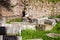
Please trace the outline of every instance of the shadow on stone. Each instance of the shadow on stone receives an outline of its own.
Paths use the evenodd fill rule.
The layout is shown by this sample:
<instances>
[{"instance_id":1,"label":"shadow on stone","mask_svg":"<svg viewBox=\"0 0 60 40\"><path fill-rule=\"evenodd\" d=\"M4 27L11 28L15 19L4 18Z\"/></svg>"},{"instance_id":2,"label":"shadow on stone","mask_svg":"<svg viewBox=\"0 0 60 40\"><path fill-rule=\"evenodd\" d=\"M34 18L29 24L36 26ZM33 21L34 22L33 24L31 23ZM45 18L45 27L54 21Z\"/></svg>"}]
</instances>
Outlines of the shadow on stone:
<instances>
[{"instance_id":1,"label":"shadow on stone","mask_svg":"<svg viewBox=\"0 0 60 40\"><path fill-rule=\"evenodd\" d=\"M3 40L18 40L16 36L8 36L4 35L3 38Z\"/></svg>"},{"instance_id":2,"label":"shadow on stone","mask_svg":"<svg viewBox=\"0 0 60 40\"><path fill-rule=\"evenodd\" d=\"M0 35L6 35L6 28L5 27L1 27L0 25Z\"/></svg>"}]
</instances>

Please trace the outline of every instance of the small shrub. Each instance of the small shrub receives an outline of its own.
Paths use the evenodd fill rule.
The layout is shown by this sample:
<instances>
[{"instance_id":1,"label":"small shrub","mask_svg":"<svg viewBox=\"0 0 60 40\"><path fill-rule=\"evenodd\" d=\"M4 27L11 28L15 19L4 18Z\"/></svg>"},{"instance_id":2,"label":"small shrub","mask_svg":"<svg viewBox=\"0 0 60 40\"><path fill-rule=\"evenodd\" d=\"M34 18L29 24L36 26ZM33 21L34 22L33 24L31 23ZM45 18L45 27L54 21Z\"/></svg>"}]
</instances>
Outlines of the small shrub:
<instances>
[{"instance_id":1,"label":"small shrub","mask_svg":"<svg viewBox=\"0 0 60 40\"><path fill-rule=\"evenodd\" d=\"M51 2L56 3L60 1L60 0L48 0L48 2Z\"/></svg>"},{"instance_id":2,"label":"small shrub","mask_svg":"<svg viewBox=\"0 0 60 40\"><path fill-rule=\"evenodd\" d=\"M60 27L59 27L56 29L60 31Z\"/></svg>"},{"instance_id":3,"label":"small shrub","mask_svg":"<svg viewBox=\"0 0 60 40\"><path fill-rule=\"evenodd\" d=\"M60 18L60 15L53 15L48 18Z\"/></svg>"},{"instance_id":4,"label":"small shrub","mask_svg":"<svg viewBox=\"0 0 60 40\"><path fill-rule=\"evenodd\" d=\"M51 31L52 31L52 32L60 34L60 23L59 21Z\"/></svg>"}]
</instances>

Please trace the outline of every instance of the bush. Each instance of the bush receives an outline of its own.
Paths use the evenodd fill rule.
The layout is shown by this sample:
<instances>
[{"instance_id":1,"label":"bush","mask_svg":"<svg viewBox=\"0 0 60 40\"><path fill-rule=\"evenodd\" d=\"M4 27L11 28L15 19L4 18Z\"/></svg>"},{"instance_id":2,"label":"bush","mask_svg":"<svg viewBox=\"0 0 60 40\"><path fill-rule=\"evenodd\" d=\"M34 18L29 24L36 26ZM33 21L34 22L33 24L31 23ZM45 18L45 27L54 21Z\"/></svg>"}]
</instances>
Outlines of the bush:
<instances>
[{"instance_id":1,"label":"bush","mask_svg":"<svg viewBox=\"0 0 60 40\"><path fill-rule=\"evenodd\" d=\"M53 15L48 18L60 18L60 15Z\"/></svg>"},{"instance_id":2,"label":"bush","mask_svg":"<svg viewBox=\"0 0 60 40\"><path fill-rule=\"evenodd\" d=\"M55 33L59 33L60 35L60 23L59 21L56 25L51 31Z\"/></svg>"},{"instance_id":3,"label":"bush","mask_svg":"<svg viewBox=\"0 0 60 40\"><path fill-rule=\"evenodd\" d=\"M60 1L60 0L48 0L48 2L51 2L56 3Z\"/></svg>"}]
</instances>

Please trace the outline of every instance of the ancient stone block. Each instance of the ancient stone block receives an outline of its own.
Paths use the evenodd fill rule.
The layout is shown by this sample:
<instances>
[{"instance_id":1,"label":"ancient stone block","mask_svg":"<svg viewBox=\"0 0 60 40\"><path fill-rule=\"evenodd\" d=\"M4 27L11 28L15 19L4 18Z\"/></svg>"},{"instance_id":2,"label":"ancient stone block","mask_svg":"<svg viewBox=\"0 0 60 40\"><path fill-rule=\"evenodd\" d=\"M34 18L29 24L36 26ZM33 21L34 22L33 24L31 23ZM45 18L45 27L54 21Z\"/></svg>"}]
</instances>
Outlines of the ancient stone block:
<instances>
[{"instance_id":1,"label":"ancient stone block","mask_svg":"<svg viewBox=\"0 0 60 40\"><path fill-rule=\"evenodd\" d=\"M7 35L21 35L18 33L21 33L21 29L18 27L6 27L7 31L7 33L6 31Z\"/></svg>"},{"instance_id":2,"label":"ancient stone block","mask_svg":"<svg viewBox=\"0 0 60 40\"><path fill-rule=\"evenodd\" d=\"M47 19L49 20L45 20L44 23L47 24L54 26L56 25L56 23L55 19Z\"/></svg>"},{"instance_id":3,"label":"ancient stone block","mask_svg":"<svg viewBox=\"0 0 60 40\"><path fill-rule=\"evenodd\" d=\"M22 40L22 37L20 36L14 36L4 35L0 35L0 40Z\"/></svg>"},{"instance_id":4,"label":"ancient stone block","mask_svg":"<svg viewBox=\"0 0 60 40\"><path fill-rule=\"evenodd\" d=\"M56 38L60 37L60 34L54 33L48 33L47 36L49 37Z\"/></svg>"},{"instance_id":5,"label":"ancient stone block","mask_svg":"<svg viewBox=\"0 0 60 40\"><path fill-rule=\"evenodd\" d=\"M1 34L0 36L0 40L4 40L2 39L3 37Z\"/></svg>"},{"instance_id":6,"label":"ancient stone block","mask_svg":"<svg viewBox=\"0 0 60 40\"><path fill-rule=\"evenodd\" d=\"M17 40L17 37L15 36L3 36L3 40Z\"/></svg>"},{"instance_id":7,"label":"ancient stone block","mask_svg":"<svg viewBox=\"0 0 60 40\"><path fill-rule=\"evenodd\" d=\"M26 39L29 40L44 40L42 39Z\"/></svg>"},{"instance_id":8,"label":"ancient stone block","mask_svg":"<svg viewBox=\"0 0 60 40\"><path fill-rule=\"evenodd\" d=\"M45 20L45 24L53 25L51 24L53 23L49 20Z\"/></svg>"},{"instance_id":9,"label":"ancient stone block","mask_svg":"<svg viewBox=\"0 0 60 40\"><path fill-rule=\"evenodd\" d=\"M60 22L60 18L55 18L56 22Z\"/></svg>"}]
</instances>

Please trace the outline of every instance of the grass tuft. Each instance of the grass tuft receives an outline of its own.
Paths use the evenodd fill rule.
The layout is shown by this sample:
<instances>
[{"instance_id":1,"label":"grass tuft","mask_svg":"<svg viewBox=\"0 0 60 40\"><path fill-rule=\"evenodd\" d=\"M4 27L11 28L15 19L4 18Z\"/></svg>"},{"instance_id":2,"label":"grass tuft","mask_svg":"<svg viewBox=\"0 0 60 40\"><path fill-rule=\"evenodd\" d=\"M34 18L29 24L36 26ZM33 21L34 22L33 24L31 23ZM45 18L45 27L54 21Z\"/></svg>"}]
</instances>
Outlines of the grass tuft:
<instances>
[{"instance_id":1,"label":"grass tuft","mask_svg":"<svg viewBox=\"0 0 60 40\"><path fill-rule=\"evenodd\" d=\"M14 18L16 19L12 19L6 22L6 23L17 22L22 22L23 21L22 18Z\"/></svg>"}]
</instances>

